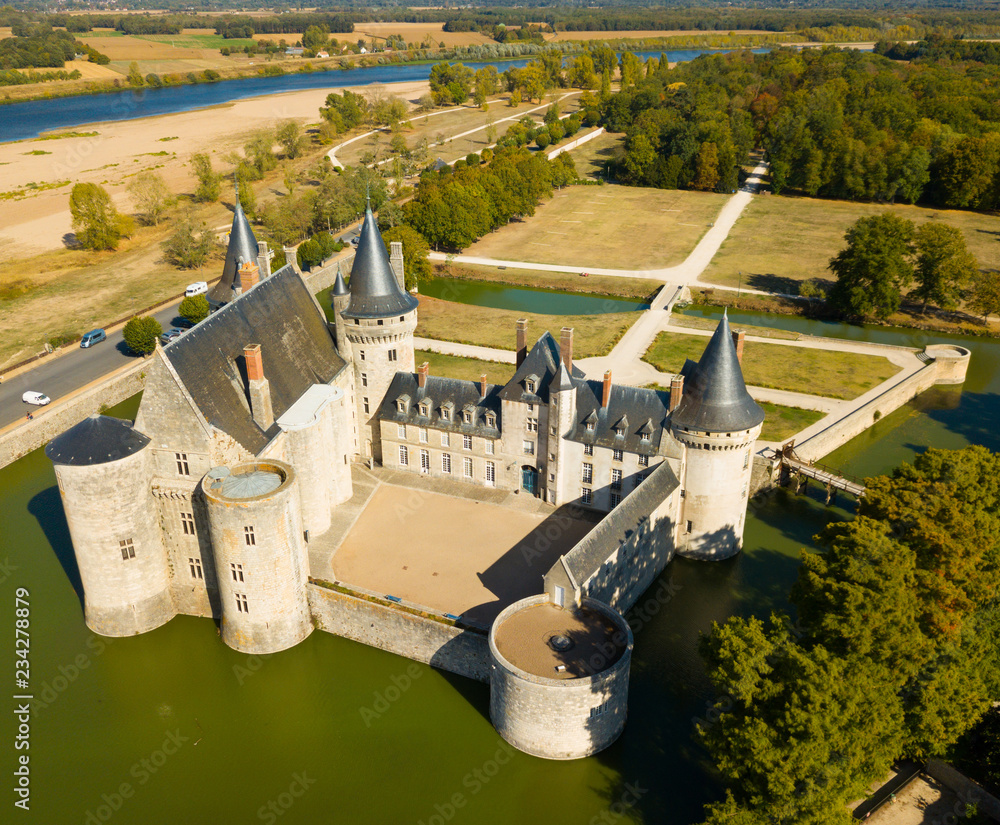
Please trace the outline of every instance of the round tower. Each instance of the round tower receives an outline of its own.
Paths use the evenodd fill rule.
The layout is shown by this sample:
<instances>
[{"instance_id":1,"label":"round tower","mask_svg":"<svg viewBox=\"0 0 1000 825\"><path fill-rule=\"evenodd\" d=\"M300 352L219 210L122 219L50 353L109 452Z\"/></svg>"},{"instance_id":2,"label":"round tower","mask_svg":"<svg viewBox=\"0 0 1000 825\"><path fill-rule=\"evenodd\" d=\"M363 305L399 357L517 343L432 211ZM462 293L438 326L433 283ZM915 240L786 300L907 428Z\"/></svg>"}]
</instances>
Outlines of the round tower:
<instances>
[{"instance_id":1,"label":"round tower","mask_svg":"<svg viewBox=\"0 0 1000 825\"><path fill-rule=\"evenodd\" d=\"M149 438L123 420L94 414L52 440L45 449L53 463L83 587L85 622L94 632L107 636L130 636L156 628L170 620L176 613L170 592L170 576L168 560L156 514L157 508L150 489L153 467Z\"/></svg>"},{"instance_id":2,"label":"round tower","mask_svg":"<svg viewBox=\"0 0 1000 825\"><path fill-rule=\"evenodd\" d=\"M338 316L343 319L344 333L352 351L358 419L359 444L362 456L382 461L377 412L396 371L415 372L413 336L417 321L417 300L403 290L396 273L392 269L386 249L370 207L366 212L352 269L347 305Z\"/></svg>"},{"instance_id":3,"label":"round tower","mask_svg":"<svg viewBox=\"0 0 1000 825\"><path fill-rule=\"evenodd\" d=\"M671 433L685 448L677 553L688 558L718 560L732 557L742 549L743 533L753 462L753 448L761 430L765 414L747 392L727 316L723 317L697 365L690 362L684 368L683 396L670 418Z\"/></svg>"},{"instance_id":4,"label":"round tower","mask_svg":"<svg viewBox=\"0 0 1000 825\"><path fill-rule=\"evenodd\" d=\"M498 614L489 633L491 664L490 718L503 739L522 751L543 758L565 760L585 757L606 748L620 735L626 722L628 685L633 636L626 620L610 607L594 599L584 598L579 606L564 609L551 603L546 593L517 601Z\"/></svg>"},{"instance_id":5,"label":"round tower","mask_svg":"<svg viewBox=\"0 0 1000 825\"><path fill-rule=\"evenodd\" d=\"M346 361L351 361L350 345L346 337L343 313L350 301L350 292L343 277L341 267L338 262L336 279L331 294L331 301L335 322L335 341L338 352Z\"/></svg>"},{"instance_id":6,"label":"round tower","mask_svg":"<svg viewBox=\"0 0 1000 825\"><path fill-rule=\"evenodd\" d=\"M303 532L298 485L295 472L290 465L276 460L250 462L229 468L214 468L201 482L206 501L222 611L221 632L223 641L232 648L251 654L271 653L291 647L306 638L313 629L307 600L308 558Z\"/></svg>"}]
</instances>

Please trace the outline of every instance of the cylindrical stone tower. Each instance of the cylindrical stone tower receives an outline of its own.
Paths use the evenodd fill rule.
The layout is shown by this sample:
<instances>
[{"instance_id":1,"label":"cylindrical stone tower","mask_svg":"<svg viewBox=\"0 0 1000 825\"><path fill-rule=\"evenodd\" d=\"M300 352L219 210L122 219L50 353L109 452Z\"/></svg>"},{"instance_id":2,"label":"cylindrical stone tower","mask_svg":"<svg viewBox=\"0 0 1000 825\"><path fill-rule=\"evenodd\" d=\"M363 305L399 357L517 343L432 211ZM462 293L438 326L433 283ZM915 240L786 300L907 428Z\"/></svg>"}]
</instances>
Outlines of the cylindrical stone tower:
<instances>
[{"instance_id":1,"label":"cylindrical stone tower","mask_svg":"<svg viewBox=\"0 0 1000 825\"><path fill-rule=\"evenodd\" d=\"M596 600L584 598L578 608L560 608L550 602L547 593L517 601L499 614L490 630L491 678L490 717L496 729L507 742L529 754L549 759L567 760L585 757L606 748L620 735L626 722L629 672L633 637L627 622L616 611Z\"/></svg>"},{"instance_id":2,"label":"cylindrical stone tower","mask_svg":"<svg viewBox=\"0 0 1000 825\"><path fill-rule=\"evenodd\" d=\"M753 449L764 419L764 413L747 392L728 322L724 315L698 364L684 373L683 397L670 419L672 436L685 446L684 468L681 483L683 497L678 527L677 552L684 557L708 560L727 559L741 550L753 461Z\"/></svg>"},{"instance_id":3,"label":"cylindrical stone tower","mask_svg":"<svg viewBox=\"0 0 1000 825\"><path fill-rule=\"evenodd\" d=\"M53 462L83 587L86 626L104 636L130 636L153 629L170 620L176 613L170 592L169 564L156 514L157 508L149 487L153 472L149 438L133 428L129 422L96 414L75 425L49 443L45 453Z\"/></svg>"},{"instance_id":4,"label":"cylindrical stone tower","mask_svg":"<svg viewBox=\"0 0 1000 825\"><path fill-rule=\"evenodd\" d=\"M232 648L251 654L273 653L293 646L307 637L313 628L307 601L308 560L300 512L299 487L294 470L286 463L274 460L249 462L230 468L215 468L202 480L202 487L206 500L222 609L221 632L223 641Z\"/></svg>"}]
</instances>

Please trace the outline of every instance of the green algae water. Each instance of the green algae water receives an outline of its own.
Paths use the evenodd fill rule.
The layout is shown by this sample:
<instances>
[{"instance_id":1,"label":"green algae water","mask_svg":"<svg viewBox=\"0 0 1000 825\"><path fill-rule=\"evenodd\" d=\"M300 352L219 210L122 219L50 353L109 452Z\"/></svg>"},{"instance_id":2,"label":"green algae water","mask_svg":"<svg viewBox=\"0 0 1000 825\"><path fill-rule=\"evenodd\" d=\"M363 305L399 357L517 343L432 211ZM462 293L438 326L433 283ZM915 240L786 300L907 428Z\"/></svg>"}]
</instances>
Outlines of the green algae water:
<instances>
[{"instance_id":1,"label":"green algae water","mask_svg":"<svg viewBox=\"0 0 1000 825\"><path fill-rule=\"evenodd\" d=\"M843 509L782 491L751 504L742 555L717 564L674 560L629 616L635 633L628 720L623 736L607 750L589 759L557 764L513 751L501 741L488 720L488 687L318 631L292 650L264 657L241 655L223 645L211 620L181 616L147 635L115 640L94 636L83 623L77 573L51 465L40 449L0 472L0 621L6 621L0 759L6 782L0 822L73 823L419 823L616 822L689 823L700 821L703 803L719 798L722 792L694 735L694 723L712 724L708 709L714 697L696 652L698 635L731 614L760 614L787 607L787 593L797 573L799 552L828 521L849 518L854 505L842 498ZM966 387L928 392L837 451L828 461L858 475L884 472L928 446L959 447L975 442L1000 450L1000 342L935 335L934 340L957 341L974 352ZM30 749L18 751L14 662L15 592L27 589L30 606ZM17 757L30 757L30 811L14 808ZM732 313L734 322L774 326L807 320ZM879 329L861 332L916 346L924 334ZM138 405L136 398L111 412L130 418Z\"/></svg>"}]
</instances>

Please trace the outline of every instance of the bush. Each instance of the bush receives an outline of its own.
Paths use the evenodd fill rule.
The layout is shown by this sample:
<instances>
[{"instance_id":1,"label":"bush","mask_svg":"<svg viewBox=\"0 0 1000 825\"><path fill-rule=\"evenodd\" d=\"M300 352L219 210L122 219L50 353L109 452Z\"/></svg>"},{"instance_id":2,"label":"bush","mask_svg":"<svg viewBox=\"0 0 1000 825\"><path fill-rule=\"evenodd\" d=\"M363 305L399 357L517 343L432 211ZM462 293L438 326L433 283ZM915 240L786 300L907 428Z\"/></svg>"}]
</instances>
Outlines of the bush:
<instances>
[{"instance_id":1,"label":"bush","mask_svg":"<svg viewBox=\"0 0 1000 825\"><path fill-rule=\"evenodd\" d=\"M466 168L468 165L466 159L458 159L453 165L453 170L456 171Z\"/></svg>"},{"instance_id":2,"label":"bush","mask_svg":"<svg viewBox=\"0 0 1000 825\"><path fill-rule=\"evenodd\" d=\"M538 148L543 150L550 145L551 141L550 134L546 131L542 130L537 133L535 137L535 142Z\"/></svg>"},{"instance_id":3,"label":"bush","mask_svg":"<svg viewBox=\"0 0 1000 825\"><path fill-rule=\"evenodd\" d=\"M193 325L197 324L207 318L210 312L210 307L207 299L205 295L187 296L182 300L178 309L178 314L183 318Z\"/></svg>"},{"instance_id":4,"label":"bush","mask_svg":"<svg viewBox=\"0 0 1000 825\"><path fill-rule=\"evenodd\" d=\"M799 285L799 294L804 297L809 298L820 298L822 299L826 297L826 291L823 284L815 279L810 279L803 282Z\"/></svg>"},{"instance_id":5,"label":"bush","mask_svg":"<svg viewBox=\"0 0 1000 825\"><path fill-rule=\"evenodd\" d=\"M128 321L123 329L123 337L126 344L136 354L146 355L154 351L157 340L163 331L162 326L155 318L147 316L139 316Z\"/></svg>"},{"instance_id":6,"label":"bush","mask_svg":"<svg viewBox=\"0 0 1000 825\"><path fill-rule=\"evenodd\" d=\"M474 153L469 153L466 157L466 162L468 166L479 166L481 162L479 154Z\"/></svg>"},{"instance_id":7,"label":"bush","mask_svg":"<svg viewBox=\"0 0 1000 825\"><path fill-rule=\"evenodd\" d=\"M308 269L317 266L337 252L344 248L344 244L336 240L328 232L321 232L298 246L297 253L297 258L300 269ZM276 268L273 261L271 267Z\"/></svg>"},{"instance_id":8,"label":"bush","mask_svg":"<svg viewBox=\"0 0 1000 825\"><path fill-rule=\"evenodd\" d=\"M491 161L493 157L493 150L489 148L485 148L481 153L480 157L482 163L487 163Z\"/></svg>"},{"instance_id":9,"label":"bush","mask_svg":"<svg viewBox=\"0 0 1000 825\"><path fill-rule=\"evenodd\" d=\"M52 336L48 342L54 349L80 340L82 334L67 331Z\"/></svg>"},{"instance_id":10,"label":"bush","mask_svg":"<svg viewBox=\"0 0 1000 825\"><path fill-rule=\"evenodd\" d=\"M164 242L163 246L165 258L176 267L183 269L191 269L200 268L208 258L213 248L213 237L203 224L196 227L189 215L179 223L173 235Z\"/></svg>"}]
</instances>

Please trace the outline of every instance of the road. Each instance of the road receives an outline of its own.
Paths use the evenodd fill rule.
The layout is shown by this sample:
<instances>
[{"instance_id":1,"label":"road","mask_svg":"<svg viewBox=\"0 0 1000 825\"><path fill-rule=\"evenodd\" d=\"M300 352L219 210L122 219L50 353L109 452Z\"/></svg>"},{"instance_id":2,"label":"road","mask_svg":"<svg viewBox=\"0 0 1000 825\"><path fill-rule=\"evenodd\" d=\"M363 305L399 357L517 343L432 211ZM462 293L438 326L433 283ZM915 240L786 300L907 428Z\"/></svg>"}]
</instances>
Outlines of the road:
<instances>
[{"instance_id":1,"label":"road","mask_svg":"<svg viewBox=\"0 0 1000 825\"><path fill-rule=\"evenodd\" d=\"M21 395L28 390L41 392L56 400L121 367L134 362L137 356L131 355L123 341L121 328L108 334L107 340L87 349L75 348L67 353L42 359L38 365L15 375L5 377L0 387L0 428L25 417L27 413L41 409L21 402ZM153 315L165 329L176 325L178 301Z\"/></svg>"}]
</instances>

